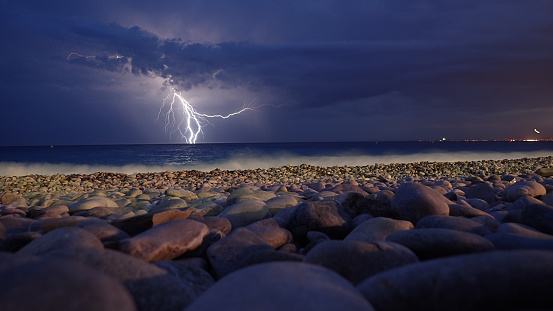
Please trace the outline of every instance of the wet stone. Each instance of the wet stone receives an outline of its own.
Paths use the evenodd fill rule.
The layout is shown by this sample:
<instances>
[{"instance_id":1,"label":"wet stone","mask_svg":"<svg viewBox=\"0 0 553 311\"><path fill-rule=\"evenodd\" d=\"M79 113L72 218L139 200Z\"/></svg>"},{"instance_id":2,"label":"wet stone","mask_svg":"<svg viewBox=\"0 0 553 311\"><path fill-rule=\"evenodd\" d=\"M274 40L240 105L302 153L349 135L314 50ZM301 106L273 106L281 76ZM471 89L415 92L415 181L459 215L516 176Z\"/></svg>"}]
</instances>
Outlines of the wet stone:
<instances>
[{"instance_id":1,"label":"wet stone","mask_svg":"<svg viewBox=\"0 0 553 311\"><path fill-rule=\"evenodd\" d=\"M3 310L23 311L30 310L77 310L90 311L111 310L132 311L137 310L135 303L128 290L118 281L105 274L74 262L61 260L53 260L32 261L10 267L10 269L0 270L0 298Z\"/></svg>"},{"instance_id":2,"label":"wet stone","mask_svg":"<svg viewBox=\"0 0 553 311\"><path fill-rule=\"evenodd\" d=\"M407 248L399 244L388 242L380 242L368 243L357 241L327 241L317 245L304 257L304 262L320 265L332 270L338 273L355 285L369 277L383 271L419 261L418 257L411 251Z\"/></svg>"},{"instance_id":3,"label":"wet stone","mask_svg":"<svg viewBox=\"0 0 553 311\"><path fill-rule=\"evenodd\" d=\"M150 262L164 260L169 260L184 254L185 252L194 250L202 244L203 240L209 233L209 229L205 224L191 220L184 219L175 220L161 224L131 238L120 241L119 245L121 251L123 252Z\"/></svg>"},{"instance_id":4,"label":"wet stone","mask_svg":"<svg viewBox=\"0 0 553 311\"><path fill-rule=\"evenodd\" d=\"M472 233L484 236L493 232L490 229L482 224L463 217L459 217L439 215L431 215L423 218L417 222L416 228L439 228L450 229Z\"/></svg>"},{"instance_id":5,"label":"wet stone","mask_svg":"<svg viewBox=\"0 0 553 311\"><path fill-rule=\"evenodd\" d=\"M325 201L305 202L299 205L291 216L287 228L292 234L295 240L301 243L307 242L306 234L310 231L319 231L327 235L333 239L341 239L345 238L353 228L352 221L348 214L342 209L336 201Z\"/></svg>"},{"instance_id":6,"label":"wet stone","mask_svg":"<svg viewBox=\"0 0 553 311\"><path fill-rule=\"evenodd\" d=\"M214 273L217 278L221 278L230 273L242 267L242 263L247 257L256 252L267 250L274 250L272 246L268 244L249 229L243 228L237 228L228 235L210 246L207 251L207 257L214 271Z\"/></svg>"},{"instance_id":7,"label":"wet stone","mask_svg":"<svg viewBox=\"0 0 553 311\"><path fill-rule=\"evenodd\" d=\"M285 261L287 262L273 262L254 265L237 271L220 280L189 306L187 311L234 310L264 310L268 311L293 310L360 310L367 311L374 310L369 302L362 297L350 283L334 272L325 268L311 264Z\"/></svg>"},{"instance_id":8,"label":"wet stone","mask_svg":"<svg viewBox=\"0 0 553 311\"><path fill-rule=\"evenodd\" d=\"M490 241L479 235L471 233L449 229L435 228L426 228L422 229L417 229L395 232L387 236L386 241L393 242L403 245L412 251L422 260L426 260L436 258L470 253L491 251L495 249L493 245Z\"/></svg>"},{"instance_id":9,"label":"wet stone","mask_svg":"<svg viewBox=\"0 0 553 311\"><path fill-rule=\"evenodd\" d=\"M414 228L413 224L409 221L392 219L383 217L377 217L365 221L358 225L344 240L368 242L372 242L385 241L387 236L393 232L405 230L410 230Z\"/></svg>"},{"instance_id":10,"label":"wet stone","mask_svg":"<svg viewBox=\"0 0 553 311\"><path fill-rule=\"evenodd\" d=\"M104 248L101 242L95 235L88 231L80 228L70 227L63 227L65 228L60 228L47 233L31 242L19 250L18 253L25 255L42 255L57 249L68 248Z\"/></svg>"},{"instance_id":11,"label":"wet stone","mask_svg":"<svg viewBox=\"0 0 553 311\"><path fill-rule=\"evenodd\" d=\"M423 217L431 215L449 215L449 210L448 201L442 194L431 188L417 183L409 182L399 186L392 200L392 212L397 219L406 220L415 224Z\"/></svg>"},{"instance_id":12,"label":"wet stone","mask_svg":"<svg viewBox=\"0 0 553 311\"><path fill-rule=\"evenodd\" d=\"M545 310L550 308L551 304L550 298L553 293L549 276L553 275L553 252L547 251L495 251L444 258L412 264L384 272L367 279L357 286L367 300L371 302L377 310L454 310Z\"/></svg>"}]
</instances>

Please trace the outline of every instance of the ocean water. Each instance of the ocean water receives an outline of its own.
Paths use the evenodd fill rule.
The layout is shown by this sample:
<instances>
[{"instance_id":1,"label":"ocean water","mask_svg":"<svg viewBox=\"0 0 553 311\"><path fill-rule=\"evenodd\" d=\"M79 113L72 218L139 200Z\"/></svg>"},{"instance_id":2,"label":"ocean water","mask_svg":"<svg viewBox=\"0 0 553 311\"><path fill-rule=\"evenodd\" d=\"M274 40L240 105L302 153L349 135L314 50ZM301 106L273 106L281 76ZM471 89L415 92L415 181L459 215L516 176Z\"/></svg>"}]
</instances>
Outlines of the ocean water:
<instances>
[{"instance_id":1,"label":"ocean water","mask_svg":"<svg viewBox=\"0 0 553 311\"><path fill-rule=\"evenodd\" d=\"M347 142L325 143L268 143L181 144L56 146L9 147L0 147L0 176L18 176L30 174L39 174L113 172L129 173L142 172L156 172L170 170L196 170L209 171L216 168L229 170L276 167L290 164L294 165L305 164L324 166L346 165L350 166L428 161L433 162L444 162L511 159L530 157L553 156L553 142L549 141L528 142L524 141L475 141L471 142L459 141L413 142Z\"/></svg>"}]
</instances>

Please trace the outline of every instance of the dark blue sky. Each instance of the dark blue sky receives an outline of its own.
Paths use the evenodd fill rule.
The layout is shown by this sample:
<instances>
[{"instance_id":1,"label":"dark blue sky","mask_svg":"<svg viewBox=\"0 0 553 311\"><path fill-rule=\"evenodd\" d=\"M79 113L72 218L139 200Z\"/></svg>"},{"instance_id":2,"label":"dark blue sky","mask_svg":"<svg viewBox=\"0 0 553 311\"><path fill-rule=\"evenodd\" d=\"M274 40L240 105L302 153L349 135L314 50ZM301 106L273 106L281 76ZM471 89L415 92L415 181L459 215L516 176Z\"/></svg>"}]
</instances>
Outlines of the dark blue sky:
<instances>
[{"instance_id":1,"label":"dark blue sky","mask_svg":"<svg viewBox=\"0 0 553 311\"><path fill-rule=\"evenodd\" d=\"M348 141L454 139L553 138L553 0L508 1L434 1L386 0L294 1L150 0L132 1L112 0L86 1L0 0L1 145L102 144L125 143L184 143L179 135L165 130L164 115L157 119L160 108L171 87L179 91L202 114L225 114L240 109L246 103L252 103L259 108L228 119L210 119L197 142Z\"/></svg>"}]
</instances>

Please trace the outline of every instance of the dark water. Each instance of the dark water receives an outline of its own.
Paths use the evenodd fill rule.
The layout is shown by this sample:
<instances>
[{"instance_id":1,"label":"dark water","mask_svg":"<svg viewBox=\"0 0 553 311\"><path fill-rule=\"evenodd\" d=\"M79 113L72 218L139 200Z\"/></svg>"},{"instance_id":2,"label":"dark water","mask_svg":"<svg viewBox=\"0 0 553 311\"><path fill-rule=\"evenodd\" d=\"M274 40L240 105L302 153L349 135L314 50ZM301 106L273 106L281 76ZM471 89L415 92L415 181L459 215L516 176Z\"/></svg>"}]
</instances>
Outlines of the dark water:
<instances>
[{"instance_id":1,"label":"dark water","mask_svg":"<svg viewBox=\"0 0 553 311\"><path fill-rule=\"evenodd\" d=\"M553 155L553 142L546 141L534 142L509 142L505 141L475 142L443 141L437 142L353 142L325 143L266 143L244 144L211 144L131 145L65 146L0 147L0 175L21 175L33 173L45 174L78 172L87 173L99 171L115 171L131 173L141 171L157 171L185 169L211 170L215 168L228 169L239 169L280 166L288 164L298 165L302 163L327 166L340 165L365 165L380 163L431 161L460 161L532 157Z\"/></svg>"}]
</instances>

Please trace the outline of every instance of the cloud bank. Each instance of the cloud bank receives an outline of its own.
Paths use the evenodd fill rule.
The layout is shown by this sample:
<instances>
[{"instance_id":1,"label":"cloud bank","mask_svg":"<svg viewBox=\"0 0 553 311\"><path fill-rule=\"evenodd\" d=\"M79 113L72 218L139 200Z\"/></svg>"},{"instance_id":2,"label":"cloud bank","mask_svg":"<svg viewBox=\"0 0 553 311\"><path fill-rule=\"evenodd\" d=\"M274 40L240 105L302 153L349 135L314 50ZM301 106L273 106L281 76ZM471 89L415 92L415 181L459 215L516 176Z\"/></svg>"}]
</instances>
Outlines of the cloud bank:
<instances>
[{"instance_id":1,"label":"cloud bank","mask_svg":"<svg viewBox=\"0 0 553 311\"><path fill-rule=\"evenodd\" d=\"M464 1L460 3L398 0L386 1L296 1L292 3L276 3L264 1L156 1L135 1L131 7L126 1L65 1L55 6L34 0L12 2L3 0L0 25L4 30L0 38L6 44L1 51L3 76L0 88L9 107L7 128L21 128L20 133L12 135L4 144L168 142L161 126L150 123L163 94L170 85L207 109L231 109L234 105L257 98L285 108L265 111L223 124L205 135L208 141L393 140L430 139L445 136L453 138L525 138L537 126L544 135L553 136L553 126L546 117L552 112L553 90L553 45L549 44L553 35L553 3L547 0L519 1ZM106 129L91 130L99 121Z\"/></svg>"}]
</instances>

